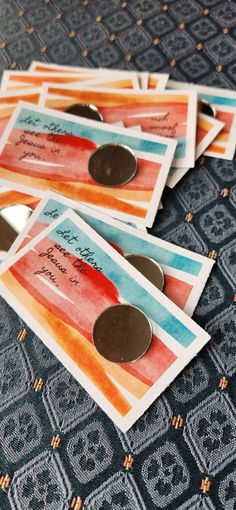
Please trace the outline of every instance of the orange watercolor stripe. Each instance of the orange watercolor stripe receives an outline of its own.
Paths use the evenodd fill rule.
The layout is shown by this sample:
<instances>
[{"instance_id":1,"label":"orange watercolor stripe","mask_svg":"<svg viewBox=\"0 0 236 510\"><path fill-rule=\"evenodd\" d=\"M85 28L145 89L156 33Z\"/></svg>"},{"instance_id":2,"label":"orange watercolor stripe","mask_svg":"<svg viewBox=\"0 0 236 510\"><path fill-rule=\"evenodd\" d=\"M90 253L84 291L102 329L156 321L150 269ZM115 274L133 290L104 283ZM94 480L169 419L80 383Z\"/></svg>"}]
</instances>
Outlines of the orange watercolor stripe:
<instances>
[{"instance_id":1,"label":"orange watercolor stripe","mask_svg":"<svg viewBox=\"0 0 236 510\"><path fill-rule=\"evenodd\" d=\"M30 204L39 201L39 199L33 196L23 193L17 191L13 191L11 190L6 192L0 193L0 208L6 207L12 205Z\"/></svg>"},{"instance_id":2,"label":"orange watercolor stripe","mask_svg":"<svg viewBox=\"0 0 236 510\"><path fill-rule=\"evenodd\" d=\"M35 103L37 104L39 98L39 94L22 94L22 97L21 95L11 96L0 97L0 104L16 104L21 100L23 100L29 102Z\"/></svg>"},{"instance_id":3,"label":"orange watercolor stripe","mask_svg":"<svg viewBox=\"0 0 236 510\"><path fill-rule=\"evenodd\" d=\"M128 79L130 80L125 79L127 80L113 81L104 81L104 83L95 84L94 83L94 87L98 87L114 88L126 88L133 89L133 84L132 80ZM89 86L93 86L91 82L91 85Z\"/></svg>"},{"instance_id":4,"label":"orange watercolor stripe","mask_svg":"<svg viewBox=\"0 0 236 510\"><path fill-rule=\"evenodd\" d=\"M197 126L199 126L204 129L204 130L208 132L214 127L211 123L206 120L199 117L197 119Z\"/></svg>"},{"instance_id":5,"label":"orange watercolor stripe","mask_svg":"<svg viewBox=\"0 0 236 510\"><path fill-rule=\"evenodd\" d=\"M215 140L222 142L228 142L229 138L229 133L221 133L219 134L218 134Z\"/></svg>"},{"instance_id":6,"label":"orange watercolor stripe","mask_svg":"<svg viewBox=\"0 0 236 510\"><path fill-rule=\"evenodd\" d=\"M61 182L44 179L35 178L27 176L27 185L36 188L46 190L50 189L59 192L68 197L87 203L110 209L115 210L129 214L132 214L143 219L146 215L148 211L142 207L130 204L107 194L94 189L94 187L87 185L71 183L61 181ZM8 168L0 167L0 177L5 179L14 183L25 184L25 175L16 174L14 168L10 169L8 164ZM130 195L133 196L133 190Z\"/></svg>"},{"instance_id":7,"label":"orange watercolor stripe","mask_svg":"<svg viewBox=\"0 0 236 510\"><path fill-rule=\"evenodd\" d=\"M224 153L226 152L226 148L212 144L208 146L206 150L208 151L225 154Z\"/></svg>"},{"instance_id":8,"label":"orange watercolor stripe","mask_svg":"<svg viewBox=\"0 0 236 510\"><path fill-rule=\"evenodd\" d=\"M106 373L104 369L96 359L91 351L83 341L80 334L70 326L66 324L60 319L56 317L34 299L18 282L14 277L10 269L2 274L0 278L6 287L17 297L39 322L50 334L68 355L89 378L98 389L123 417L131 410L131 405L112 381Z\"/></svg>"},{"instance_id":9,"label":"orange watercolor stripe","mask_svg":"<svg viewBox=\"0 0 236 510\"><path fill-rule=\"evenodd\" d=\"M64 70L62 70L62 69L55 66L56 67L50 67L50 68L46 66L40 65L36 65L36 66L33 72L49 72L54 73L63 72L67 72L66 65ZM70 69L69 68L68 73L79 73L80 71ZM92 69L91 69L92 71L94 70ZM95 69L94 71L96 71ZM81 72L82 74L82 71Z\"/></svg>"},{"instance_id":10,"label":"orange watercolor stripe","mask_svg":"<svg viewBox=\"0 0 236 510\"><path fill-rule=\"evenodd\" d=\"M171 104L174 103L184 104L188 103L188 97L184 95L178 95L174 96L168 95L160 95L160 93L152 96L144 94L142 95L135 94L129 95L120 95L119 92L112 92L112 93L91 91L82 89L73 90L73 98L82 98L86 103L92 101L97 105L116 106L125 104L140 104L167 103L167 102ZM72 93L70 89L65 88L61 89L57 89L56 87L48 87L48 94L62 95L65 97L71 97Z\"/></svg>"}]
</instances>

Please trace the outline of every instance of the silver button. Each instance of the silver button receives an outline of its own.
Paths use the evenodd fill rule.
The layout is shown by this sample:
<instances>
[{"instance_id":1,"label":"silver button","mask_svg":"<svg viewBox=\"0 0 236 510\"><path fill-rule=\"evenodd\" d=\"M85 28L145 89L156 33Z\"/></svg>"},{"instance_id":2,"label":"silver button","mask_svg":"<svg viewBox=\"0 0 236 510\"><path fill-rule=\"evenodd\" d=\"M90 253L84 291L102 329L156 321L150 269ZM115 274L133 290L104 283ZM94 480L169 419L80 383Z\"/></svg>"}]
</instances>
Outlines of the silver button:
<instances>
[{"instance_id":1,"label":"silver button","mask_svg":"<svg viewBox=\"0 0 236 510\"><path fill-rule=\"evenodd\" d=\"M135 254L127 254L125 257L128 262L130 263L152 283L162 292L164 285L164 274L162 269L156 261L149 257L143 255Z\"/></svg>"},{"instance_id":2,"label":"silver button","mask_svg":"<svg viewBox=\"0 0 236 510\"><path fill-rule=\"evenodd\" d=\"M215 107L213 106L207 101L203 99L202 98L199 102L199 108L200 112L207 115L212 117L216 117L217 113Z\"/></svg>"},{"instance_id":3,"label":"silver button","mask_svg":"<svg viewBox=\"0 0 236 510\"><path fill-rule=\"evenodd\" d=\"M138 359L147 351L150 346L152 338L152 327L150 322L146 315L138 308L132 305L126 304L119 304L107 308L101 313L95 322L93 329L93 340L96 348L101 355L108 360L115 363L129 363Z\"/></svg>"},{"instance_id":4,"label":"silver button","mask_svg":"<svg viewBox=\"0 0 236 510\"><path fill-rule=\"evenodd\" d=\"M92 178L98 183L104 186L111 187L121 186L126 184L133 179L137 171L137 159L134 153L128 146L117 144L104 144L94 151L89 160L88 170Z\"/></svg>"},{"instance_id":5,"label":"silver button","mask_svg":"<svg viewBox=\"0 0 236 510\"><path fill-rule=\"evenodd\" d=\"M0 250L8 250L11 246L19 233L24 229L32 213L32 209L28 206L24 205L13 205L0 209Z\"/></svg>"},{"instance_id":6,"label":"silver button","mask_svg":"<svg viewBox=\"0 0 236 510\"><path fill-rule=\"evenodd\" d=\"M79 104L74 104L67 107L64 111L64 112L72 114L76 116L78 116L89 119L103 122L103 117L96 106L91 104L87 104L77 103Z\"/></svg>"}]
</instances>

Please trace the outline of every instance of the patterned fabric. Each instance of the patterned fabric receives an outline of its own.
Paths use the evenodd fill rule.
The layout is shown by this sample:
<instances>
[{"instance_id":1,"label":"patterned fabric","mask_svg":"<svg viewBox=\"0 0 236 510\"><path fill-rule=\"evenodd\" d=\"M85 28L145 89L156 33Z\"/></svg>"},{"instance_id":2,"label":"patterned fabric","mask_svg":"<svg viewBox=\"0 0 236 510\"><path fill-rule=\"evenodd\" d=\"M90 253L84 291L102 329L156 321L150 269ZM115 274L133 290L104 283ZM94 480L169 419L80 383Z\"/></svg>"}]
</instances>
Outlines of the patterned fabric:
<instances>
[{"instance_id":1,"label":"patterned fabric","mask_svg":"<svg viewBox=\"0 0 236 510\"><path fill-rule=\"evenodd\" d=\"M16 338L25 325L4 301L0 299L0 478L8 474L10 481L8 489L0 491L0 510L64 510L81 507L81 499L85 510L236 510L236 400L235 385L236 363L236 300L234 296L236 279L236 163L202 157L195 168L188 173L174 190L165 192L163 211L159 212L152 233L202 254L215 251L218 258L195 313L195 320L213 336L209 344L126 434L121 433L35 335L30 331L23 342ZM236 76L236 6L234 1L210 0L170 0L165 2L154 0L122 2L118 0L17 0L0 0L0 68L26 69L33 58L73 65L101 66L170 72L173 78L233 88ZM130 454L134 460L133 469L123 468L124 456ZM184 220L188 211L193 215L191 223Z\"/></svg>"}]
</instances>

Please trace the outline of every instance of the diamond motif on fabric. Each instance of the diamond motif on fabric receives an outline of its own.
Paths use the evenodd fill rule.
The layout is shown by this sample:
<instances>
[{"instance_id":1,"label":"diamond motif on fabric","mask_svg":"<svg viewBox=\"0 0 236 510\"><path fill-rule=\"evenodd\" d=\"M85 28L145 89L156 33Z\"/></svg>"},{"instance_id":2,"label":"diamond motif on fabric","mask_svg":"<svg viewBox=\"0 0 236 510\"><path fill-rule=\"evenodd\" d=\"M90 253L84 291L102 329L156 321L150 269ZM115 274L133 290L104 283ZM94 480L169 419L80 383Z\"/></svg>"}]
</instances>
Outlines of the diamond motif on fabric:
<instances>
[{"instance_id":1,"label":"diamond motif on fabric","mask_svg":"<svg viewBox=\"0 0 236 510\"><path fill-rule=\"evenodd\" d=\"M205 50L210 56L213 62L217 63L220 62L223 66L228 64L235 59L235 46L234 41L222 34L210 40L205 43Z\"/></svg>"},{"instance_id":2,"label":"diamond motif on fabric","mask_svg":"<svg viewBox=\"0 0 236 510\"><path fill-rule=\"evenodd\" d=\"M231 305L215 318L210 321L206 326L206 329L211 336L211 340L208 345L208 350L219 372L232 377L236 370L236 344L235 340L236 322L236 309L234 305Z\"/></svg>"},{"instance_id":3,"label":"diamond motif on fabric","mask_svg":"<svg viewBox=\"0 0 236 510\"><path fill-rule=\"evenodd\" d=\"M210 65L207 59L203 56L199 54L195 53L193 53L193 54L185 58L180 62L179 66L181 70L185 73L188 78L188 79L192 79L196 80L203 76L201 75L207 74L210 70Z\"/></svg>"},{"instance_id":4,"label":"diamond motif on fabric","mask_svg":"<svg viewBox=\"0 0 236 510\"><path fill-rule=\"evenodd\" d=\"M203 231L208 237L212 242L218 243L224 240L236 231L236 221L234 217L230 213L226 206L222 204L220 205L217 204L206 212L200 217L199 223Z\"/></svg>"},{"instance_id":5,"label":"diamond motif on fabric","mask_svg":"<svg viewBox=\"0 0 236 510\"><path fill-rule=\"evenodd\" d=\"M201 14L201 9L199 5L195 2L192 0L185 0L185 2L182 2L182 0L178 0L180 1L175 1L171 7L171 12L175 15L178 20L183 20L186 22L191 21Z\"/></svg>"},{"instance_id":6,"label":"diamond motif on fabric","mask_svg":"<svg viewBox=\"0 0 236 510\"><path fill-rule=\"evenodd\" d=\"M220 483L219 492L219 498L222 504L222 507L226 510L235 510L236 506L236 470L234 470L234 471L227 475L224 480Z\"/></svg>"},{"instance_id":7,"label":"diamond motif on fabric","mask_svg":"<svg viewBox=\"0 0 236 510\"><path fill-rule=\"evenodd\" d=\"M162 46L165 50L165 52L173 58L181 58L185 56L190 52L194 50L194 42L186 33L179 30L175 30L166 36L162 40Z\"/></svg>"},{"instance_id":8,"label":"diamond motif on fabric","mask_svg":"<svg viewBox=\"0 0 236 510\"><path fill-rule=\"evenodd\" d=\"M40 421L36 413L35 407L28 402L10 414L3 420L1 421L0 436L2 448L8 461L15 462L19 460L32 451L40 444L42 437L42 429Z\"/></svg>"},{"instance_id":9,"label":"diamond motif on fabric","mask_svg":"<svg viewBox=\"0 0 236 510\"><path fill-rule=\"evenodd\" d=\"M66 475L58 454L54 453L44 452L36 457L31 461L15 473L8 495L9 500L12 510L68 510L69 504L72 494L71 487Z\"/></svg>"},{"instance_id":10,"label":"diamond motif on fabric","mask_svg":"<svg viewBox=\"0 0 236 510\"><path fill-rule=\"evenodd\" d=\"M122 47L128 52L134 54L139 52L146 48L150 44L150 40L149 38L141 28L135 26L131 29L130 29L119 36L119 42Z\"/></svg>"},{"instance_id":11,"label":"diamond motif on fabric","mask_svg":"<svg viewBox=\"0 0 236 510\"><path fill-rule=\"evenodd\" d=\"M97 421L94 421L75 434L67 443L67 453L76 477L78 478L81 483L87 483L103 472L111 464L113 456L113 449L101 423Z\"/></svg>"},{"instance_id":12,"label":"diamond motif on fabric","mask_svg":"<svg viewBox=\"0 0 236 510\"><path fill-rule=\"evenodd\" d=\"M122 434L117 428L117 431L124 446L124 450L129 450L136 454L140 453L142 451L159 437L160 437L169 429L171 421L172 413L171 409L165 397L159 397L139 419L135 423L129 431L125 434Z\"/></svg>"},{"instance_id":13,"label":"diamond motif on fabric","mask_svg":"<svg viewBox=\"0 0 236 510\"><path fill-rule=\"evenodd\" d=\"M197 252L197 253L206 254L207 249L206 245L199 235L194 227L188 223L182 223L177 227L170 231L162 237L164 239L179 245L184 248Z\"/></svg>"},{"instance_id":14,"label":"diamond motif on fabric","mask_svg":"<svg viewBox=\"0 0 236 510\"><path fill-rule=\"evenodd\" d=\"M24 347L21 345L13 345L0 351L0 412L11 404L16 401L29 391L33 377L33 373L27 356Z\"/></svg>"},{"instance_id":15,"label":"diamond motif on fabric","mask_svg":"<svg viewBox=\"0 0 236 510\"><path fill-rule=\"evenodd\" d=\"M53 354L44 344L35 334L32 341L33 347L39 363L43 368L49 368L59 363L58 359L53 355Z\"/></svg>"},{"instance_id":16,"label":"diamond motif on fabric","mask_svg":"<svg viewBox=\"0 0 236 510\"><path fill-rule=\"evenodd\" d=\"M214 23L209 19L208 18L200 17L200 18L195 21L195 22L191 23L189 27L190 31L197 39L197 40L204 41L208 39L217 34L218 30Z\"/></svg>"},{"instance_id":17,"label":"diamond motif on fabric","mask_svg":"<svg viewBox=\"0 0 236 510\"><path fill-rule=\"evenodd\" d=\"M87 497L84 503L86 509L91 510L147 510L142 499L137 486L132 476L128 473L119 472L111 477Z\"/></svg>"},{"instance_id":18,"label":"diamond motif on fabric","mask_svg":"<svg viewBox=\"0 0 236 510\"><path fill-rule=\"evenodd\" d=\"M86 391L73 377L65 368L61 368L48 379L45 390L43 394L43 399L45 406L53 427L62 431L62 432L66 432L89 416L96 409L96 405L92 399Z\"/></svg>"},{"instance_id":19,"label":"diamond motif on fabric","mask_svg":"<svg viewBox=\"0 0 236 510\"><path fill-rule=\"evenodd\" d=\"M210 475L215 475L220 471L230 462L236 457L236 411L227 394L218 392L214 392L196 407L187 414L183 436L189 447L200 469Z\"/></svg>"},{"instance_id":20,"label":"diamond motif on fabric","mask_svg":"<svg viewBox=\"0 0 236 510\"><path fill-rule=\"evenodd\" d=\"M198 303L195 313L196 316L205 316L213 310L215 310L219 305L223 303L225 295L224 287L215 275L211 275L211 276L208 280L203 292Z\"/></svg>"},{"instance_id":21,"label":"diamond motif on fabric","mask_svg":"<svg viewBox=\"0 0 236 510\"><path fill-rule=\"evenodd\" d=\"M235 289L236 283L236 243L234 238L230 243L226 244L220 251L219 266L221 269L224 275L227 279L232 288Z\"/></svg>"},{"instance_id":22,"label":"diamond motif on fabric","mask_svg":"<svg viewBox=\"0 0 236 510\"><path fill-rule=\"evenodd\" d=\"M164 508L173 501L189 487L190 479L189 472L175 444L167 441L164 445L156 449L155 453L148 456L148 457L144 462L142 468L142 477L149 493L155 505L161 508Z\"/></svg>"},{"instance_id":23,"label":"diamond motif on fabric","mask_svg":"<svg viewBox=\"0 0 236 510\"><path fill-rule=\"evenodd\" d=\"M20 318L7 303L4 299L0 297L0 344L4 345L5 344L9 345L9 342L17 340L17 336L20 330L24 328L24 323Z\"/></svg>"},{"instance_id":24,"label":"diamond motif on fabric","mask_svg":"<svg viewBox=\"0 0 236 510\"><path fill-rule=\"evenodd\" d=\"M183 179L180 183L176 191L177 198L183 206L185 208L193 213L198 211L218 198L218 191L219 189L217 185L209 174L204 166L201 166L194 169L196 170L191 174L191 187L188 181Z\"/></svg>"},{"instance_id":25,"label":"diamond motif on fabric","mask_svg":"<svg viewBox=\"0 0 236 510\"><path fill-rule=\"evenodd\" d=\"M235 177L236 166L235 165L235 161L228 161L220 159L214 158L208 158L208 167L212 168L215 173L221 179L223 183L232 181Z\"/></svg>"},{"instance_id":26,"label":"diamond motif on fabric","mask_svg":"<svg viewBox=\"0 0 236 510\"><path fill-rule=\"evenodd\" d=\"M182 403L186 403L194 398L205 389L208 385L209 380L209 376L207 371L203 363L196 358L186 370L179 375L170 388L176 400Z\"/></svg>"},{"instance_id":27,"label":"diamond motif on fabric","mask_svg":"<svg viewBox=\"0 0 236 510\"><path fill-rule=\"evenodd\" d=\"M163 52L156 48L150 48L147 48L144 52L135 57L135 62L138 68L143 71L158 71L165 64L167 60L166 57Z\"/></svg>"}]
</instances>

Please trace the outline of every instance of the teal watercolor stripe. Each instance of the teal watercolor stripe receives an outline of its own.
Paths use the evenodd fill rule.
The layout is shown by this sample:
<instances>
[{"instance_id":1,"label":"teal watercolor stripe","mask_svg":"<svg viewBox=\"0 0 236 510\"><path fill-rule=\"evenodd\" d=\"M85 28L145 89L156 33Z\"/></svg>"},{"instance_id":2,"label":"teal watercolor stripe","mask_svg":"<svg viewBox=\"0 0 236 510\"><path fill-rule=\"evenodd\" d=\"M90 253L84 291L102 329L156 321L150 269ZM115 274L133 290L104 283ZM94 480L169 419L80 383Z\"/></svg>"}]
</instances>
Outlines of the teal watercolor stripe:
<instances>
[{"instance_id":1,"label":"teal watercolor stripe","mask_svg":"<svg viewBox=\"0 0 236 510\"><path fill-rule=\"evenodd\" d=\"M174 158L184 158L186 154L186 138L176 138L177 144L176 149L174 154Z\"/></svg>"},{"instance_id":2,"label":"teal watercolor stripe","mask_svg":"<svg viewBox=\"0 0 236 510\"><path fill-rule=\"evenodd\" d=\"M89 215L76 211L97 233L99 233L105 240L113 242L119 246L125 253L134 253L146 255L161 263L178 270L183 271L194 276L198 276L203 264L180 254L175 254L167 249L154 245L129 233L128 233L98 219ZM38 221L49 224L50 224L57 218L50 218L45 212L57 210L58 217L66 211L69 208L55 200L50 199L45 207L41 212Z\"/></svg>"},{"instance_id":3,"label":"teal watercolor stripe","mask_svg":"<svg viewBox=\"0 0 236 510\"><path fill-rule=\"evenodd\" d=\"M223 106L225 106L236 107L236 97L235 99L226 97L222 97L209 94L200 92L198 92L198 94L201 99L205 99L207 101L211 103L216 104Z\"/></svg>"},{"instance_id":4,"label":"teal watercolor stripe","mask_svg":"<svg viewBox=\"0 0 236 510\"><path fill-rule=\"evenodd\" d=\"M70 219L66 219L58 226L52 230L48 236L50 240L58 243L68 251L79 258L79 252L74 251L77 246L88 248L94 252L97 265L102 267L104 275L113 282L122 298L128 302L142 309L146 315L171 336L180 344L185 347L189 346L196 338L195 334L171 313L160 303L155 299L136 281L127 273L120 268L120 267L107 253L97 246L95 242L76 226ZM77 236L78 240L75 245L70 245L56 232L59 230L69 230L72 235Z\"/></svg>"},{"instance_id":5,"label":"teal watercolor stripe","mask_svg":"<svg viewBox=\"0 0 236 510\"><path fill-rule=\"evenodd\" d=\"M62 130L73 135L91 140L98 145L101 145L107 143L119 143L129 145L133 150L147 152L154 154L165 155L167 148L167 144L163 143L132 137L127 134L124 135L103 130L81 124L75 123L72 121L58 118L28 109L23 108L20 112L14 127L21 130L28 129L38 132L44 133L55 132L54 130L50 131L46 126L52 122L57 124L60 128ZM40 124L36 127L28 125L22 121L30 115L33 120L40 119Z\"/></svg>"}]
</instances>

